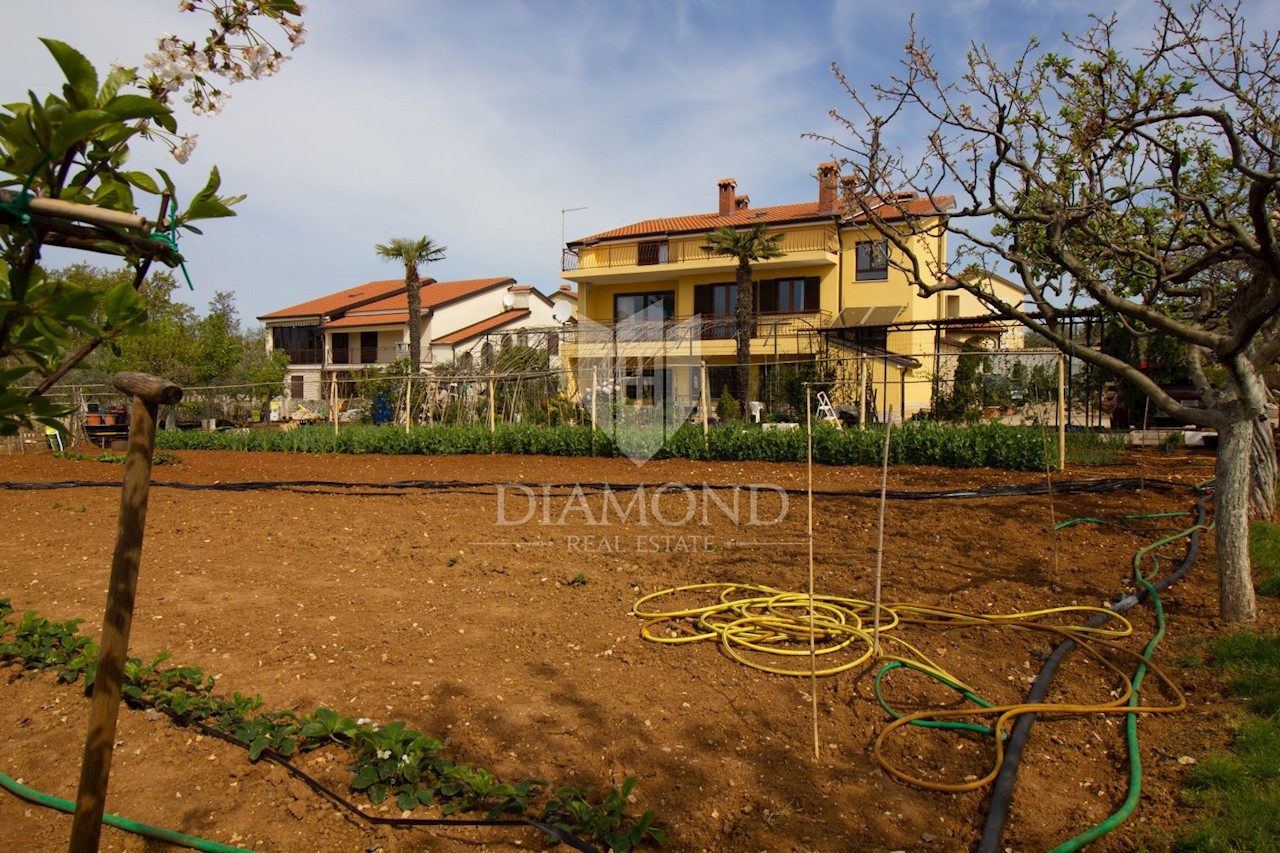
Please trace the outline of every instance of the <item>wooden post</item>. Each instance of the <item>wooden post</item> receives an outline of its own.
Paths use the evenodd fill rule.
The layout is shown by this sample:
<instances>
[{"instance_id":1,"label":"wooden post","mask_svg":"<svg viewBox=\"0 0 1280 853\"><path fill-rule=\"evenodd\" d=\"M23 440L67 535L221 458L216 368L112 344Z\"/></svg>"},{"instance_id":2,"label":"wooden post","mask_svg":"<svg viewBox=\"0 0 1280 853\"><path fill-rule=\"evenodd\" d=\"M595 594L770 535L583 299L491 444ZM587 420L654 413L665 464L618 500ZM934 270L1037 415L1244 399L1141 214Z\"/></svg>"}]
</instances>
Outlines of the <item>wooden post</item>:
<instances>
[{"instance_id":1,"label":"wooden post","mask_svg":"<svg viewBox=\"0 0 1280 853\"><path fill-rule=\"evenodd\" d=\"M704 359L700 368L701 375L700 380L700 409L704 440L704 449L709 449L709 408L708 375L707 367Z\"/></svg>"},{"instance_id":2,"label":"wooden post","mask_svg":"<svg viewBox=\"0 0 1280 853\"><path fill-rule=\"evenodd\" d=\"M1058 428L1058 444L1059 458L1058 467L1060 471L1065 469L1066 442L1065 429L1065 408L1066 404L1065 395L1065 354L1059 352L1058 359L1057 392L1058 398L1057 410Z\"/></svg>"},{"instance_id":3,"label":"wooden post","mask_svg":"<svg viewBox=\"0 0 1280 853\"><path fill-rule=\"evenodd\" d=\"M595 456L595 439L597 428L597 402L598 394L597 367L593 366L592 371L591 406L591 455Z\"/></svg>"},{"instance_id":4,"label":"wooden post","mask_svg":"<svg viewBox=\"0 0 1280 853\"><path fill-rule=\"evenodd\" d=\"M98 849L122 688L122 682L136 593L146 516L158 407L162 404L174 404L182 399L182 389L167 380L139 373L121 372L114 377L114 386L133 398L116 540L102 629L100 651L94 684L70 844L70 853L87 853Z\"/></svg>"},{"instance_id":5,"label":"wooden post","mask_svg":"<svg viewBox=\"0 0 1280 853\"><path fill-rule=\"evenodd\" d=\"M488 420L489 430L491 434L495 433L496 401L495 400L495 385L494 380L491 375L488 381Z\"/></svg>"},{"instance_id":6,"label":"wooden post","mask_svg":"<svg viewBox=\"0 0 1280 853\"><path fill-rule=\"evenodd\" d=\"M337 388L337 374L335 370L332 376L331 385L331 414L335 435L338 435L339 428L338 417Z\"/></svg>"},{"instance_id":7,"label":"wooden post","mask_svg":"<svg viewBox=\"0 0 1280 853\"><path fill-rule=\"evenodd\" d=\"M861 354L858 358L857 372L859 416L858 421L859 429L865 429L866 414L867 410L865 397L866 387L866 381L864 373L866 356Z\"/></svg>"},{"instance_id":8,"label":"wooden post","mask_svg":"<svg viewBox=\"0 0 1280 853\"><path fill-rule=\"evenodd\" d=\"M407 435L410 431L411 419L412 383L412 375L406 375L406 393L405 416L405 429Z\"/></svg>"}]
</instances>

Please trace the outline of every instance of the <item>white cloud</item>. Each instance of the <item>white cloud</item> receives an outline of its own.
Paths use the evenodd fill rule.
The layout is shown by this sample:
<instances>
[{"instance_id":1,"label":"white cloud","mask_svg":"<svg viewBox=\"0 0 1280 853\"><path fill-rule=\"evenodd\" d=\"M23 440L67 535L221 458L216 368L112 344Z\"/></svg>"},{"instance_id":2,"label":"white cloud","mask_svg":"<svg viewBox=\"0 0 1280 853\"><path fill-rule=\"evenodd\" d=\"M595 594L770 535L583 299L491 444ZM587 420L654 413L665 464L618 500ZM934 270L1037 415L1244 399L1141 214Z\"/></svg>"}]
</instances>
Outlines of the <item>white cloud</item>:
<instances>
[{"instance_id":1,"label":"white cloud","mask_svg":"<svg viewBox=\"0 0 1280 853\"><path fill-rule=\"evenodd\" d=\"M166 167L188 195L200 186L211 164L219 164L225 191L250 195L236 219L209 223L205 235L182 242L197 289L189 298L201 307L216 290L235 290L243 316L252 316L362 281L398 274L374 256L373 244L394 236L428 234L450 246L449 258L425 271L441 279L507 274L549 291L558 286L561 209L588 206L564 217L570 239L644 218L714 210L716 180L734 176L755 207L814 198L813 171L831 152L800 134L834 130L826 110L847 105L827 70L835 58L860 86L893 72L905 38L907 11L893 4L816 0L784 5L763 0L704 0L700 2L553 0L471 3L384 0L356 3L315 0L307 10L308 41L275 79L236 86L224 114L212 119L185 118L182 129L200 132L200 146L188 167L178 167L161 152L139 153L139 163ZM6 7L6 49L0 59L5 101L59 85L57 68L34 37L55 36L82 49L101 69L113 60L137 64L162 30L196 33L202 21L155 0L45 0ZM1060 29L1079 29L1083 3L1029 0L1017 4L921 0L917 22L953 68L972 38L1012 50L1033 34L1054 42ZM1146 2L1127 0L1125 23L1142 22Z\"/></svg>"}]
</instances>

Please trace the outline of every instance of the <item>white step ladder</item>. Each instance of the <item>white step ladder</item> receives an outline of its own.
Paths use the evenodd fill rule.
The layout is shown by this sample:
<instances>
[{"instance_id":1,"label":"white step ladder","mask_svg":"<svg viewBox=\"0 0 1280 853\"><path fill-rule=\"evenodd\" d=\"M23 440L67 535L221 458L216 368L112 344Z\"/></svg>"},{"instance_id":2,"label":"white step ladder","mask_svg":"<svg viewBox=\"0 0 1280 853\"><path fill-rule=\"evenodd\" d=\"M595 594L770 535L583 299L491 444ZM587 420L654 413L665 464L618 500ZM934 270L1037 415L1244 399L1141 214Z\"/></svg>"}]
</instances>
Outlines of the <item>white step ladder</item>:
<instances>
[{"instance_id":1,"label":"white step ladder","mask_svg":"<svg viewBox=\"0 0 1280 853\"><path fill-rule=\"evenodd\" d=\"M817 413L821 422L832 424L838 429L842 429L842 423L839 416L836 412L831 404L828 395L824 390L817 393L818 406Z\"/></svg>"}]
</instances>

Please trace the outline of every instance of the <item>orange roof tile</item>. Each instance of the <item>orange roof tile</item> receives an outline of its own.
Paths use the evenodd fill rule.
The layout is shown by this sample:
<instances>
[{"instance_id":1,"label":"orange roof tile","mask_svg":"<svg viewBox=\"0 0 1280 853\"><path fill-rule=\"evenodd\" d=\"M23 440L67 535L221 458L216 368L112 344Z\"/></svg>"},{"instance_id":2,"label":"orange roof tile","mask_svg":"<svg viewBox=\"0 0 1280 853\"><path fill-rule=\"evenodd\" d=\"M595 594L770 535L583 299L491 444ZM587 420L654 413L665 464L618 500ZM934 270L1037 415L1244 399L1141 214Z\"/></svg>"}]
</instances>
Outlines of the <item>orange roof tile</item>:
<instances>
[{"instance_id":1,"label":"orange roof tile","mask_svg":"<svg viewBox=\"0 0 1280 853\"><path fill-rule=\"evenodd\" d=\"M425 311L456 300L502 285L513 285L516 279L509 277L490 278L426 283L420 290L421 307ZM383 299L360 306L357 312L347 312L364 314L373 312L399 310L407 314L408 302L407 293L402 290Z\"/></svg>"},{"instance_id":2,"label":"orange roof tile","mask_svg":"<svg viewBox=\"0 0 1280 853\"><path fill-rule=\"evenodd\" d=\"M779 224L812 220L830 221L834 213L820 213L817 200L811 202L740 210L724 216L716 212L646 220L570 242L570 246L582 245L604 240L643 236L703 232L724 226L741 228L762 222ZM904 215L925 215L950 208L955 201L952 196L941 196L931 201L927 198L914 198L903 204L886 204L879 214L887 219L895 219ZM866 220L862 214L850 218L850 222L855 223Z\"/></svg>"},{"instance_id":3,"label":"orange roof tile","mask_svg":"<svg viewBox=\"0 0 1280 853\"><path fill-rule=\"evenodd\" d=\"M332 314L368 303L404 289L403 279L369 281L362 285L325 296L259 316L258 320L278 319Z\"/></svg>"},{"instance_id":4,"label":"orange roof tile","mask_svg":"<svg viewBox=\"0 0 1280 853\"><path fill-rule=\"evenodd\" d=\"M385 326L407 326L409 315L407 310L372 313L361 312L349 314L341 318L324 324L323 329L334 329L358 327ZM428 312L424 310L421 316L425 316Z\"/></svg>"},{"instance_id":5,"label":"orange roof tile","mask_svg":"<svg viewBox=\"0 0 1280 853\"><path fill-rule=\"evenodd\" d=\"M494 330L531 314L530 309L512 309L479 322L442 337L433 340L431 344L456 344L490 331Z\"/></svg>"}]
</instances>

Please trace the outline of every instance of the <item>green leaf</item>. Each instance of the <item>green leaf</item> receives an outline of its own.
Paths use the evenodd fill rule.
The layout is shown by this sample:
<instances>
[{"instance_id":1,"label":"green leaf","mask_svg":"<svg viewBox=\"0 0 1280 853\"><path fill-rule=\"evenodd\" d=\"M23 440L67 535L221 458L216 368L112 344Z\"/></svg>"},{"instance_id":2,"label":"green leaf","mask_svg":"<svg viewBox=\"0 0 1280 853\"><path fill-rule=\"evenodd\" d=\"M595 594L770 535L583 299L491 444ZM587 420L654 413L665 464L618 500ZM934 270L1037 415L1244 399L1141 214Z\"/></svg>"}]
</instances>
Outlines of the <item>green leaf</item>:
<instances>
[{"instance_id":1,"label":"green leaf","mask_svg":"<svg viewBox=\"0 0 1280 853\"><path fill-rule=\"evenodd\" d=\"M88 141L97 130L115 121L112 116L104 111L95 109L88 109L71 113L57 125L50 142L48 154L55 159L80 142Z\"/></svg>"},{"instance_id":2,"label":"green leaf","mask_svg":"<svg viewBox=\"0 0 1280 853\"><path fill-rule=\"evenodd\" d=\"M180 217L184 221L232 216L236 215L229 205L236 203L244 198L244 196L221 198L216 194L220 184L220 174L216 166L211 169L208 181L203 189L198 192L186 210Z\"/></svg>"},{"instance_id":3,"label":"green leaf","mask_svg":"<svg viewBox=\"0 0 1280 853\"><path fill-rule=\"evenodd\" d=\"M104 327L111 330L117 330L144 321L147 314L147 304L129 282L123 282L110 290L103 302L105 317Z\"/></svg>"},{"instance_id":4,"label":"green leaf","mask_svg":"<svg viewBox=\"0 0 1280 853\"><path fill-rule=\"evenodd\" d=\"M115 97L120 87L132 82L136 74L136 68L117 68L109 73L98 92L96 105L100 107Z\"/></svg>"},{"instance_id":5,"label":"green leaf","mask_svg":"<svg viewBox=\"0 0 1280 853\"><path fill-rule=\"evenodd\" d=\"M97 73L92 64L79 52L65 43L54 39L40 38L60 66L68 82L69 98L77 108L83 108L93 104L97 95L98 83Z\"/></svg>"},{"instance_id":6,"label":"green leaf","mask_svg":"<svg viewBox=\"0 0 1280 853\"><path fill-rule=\"evenodd\" d=\"M116 96L102 105L102 109L118 119L157 119L163 116L171 114L170 108L152 98L136 94L125 94Z\"/></svg>"},{"instance_id":7,"label":"green leaf","mask_svg":"<svg viewBox=\"0 0 1280 853\"><path fill-rule=\"evenodd\" d=\"M129 171L121 173L121 176L131 184L136 187L148 193L159 195L161 191L153 178L148 173L137 171Z\"/></svg>"},{"instance_id":8,"label":"green leaf","mask_svg":"<svg viewBox=\"0 0 1280 853\"><path fill-rule=\"evenodd\" d=\"M373 785L378 781L378 775L375 768L371 765L366 764L362 766L353 779L351 783L351 788L358 791L367 789Z\"/></svg>"},{"instance_id":9,"label":"green leaf","mask_svg":"<svg viewBox=\"0 0 1280 853\"><path fill-rule=\"evenodd\" d=\"M249 757L251 761L257 761L268 744L268 738L264 735L260 735L251 742L249 749Z\"/></svg>"}]
</instances>

